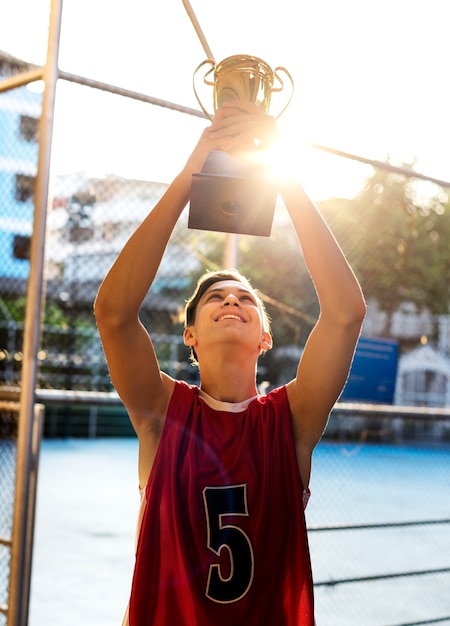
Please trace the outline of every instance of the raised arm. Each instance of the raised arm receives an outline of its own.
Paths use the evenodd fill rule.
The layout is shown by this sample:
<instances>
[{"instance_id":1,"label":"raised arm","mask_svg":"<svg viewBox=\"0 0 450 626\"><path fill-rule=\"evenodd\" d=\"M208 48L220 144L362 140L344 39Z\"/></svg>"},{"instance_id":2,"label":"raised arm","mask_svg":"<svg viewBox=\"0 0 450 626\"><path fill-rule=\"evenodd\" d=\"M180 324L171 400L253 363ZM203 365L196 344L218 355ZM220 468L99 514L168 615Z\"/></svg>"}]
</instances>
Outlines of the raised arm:
<instances>
[{"instance_id":1,"label":"raised arm","mask_svg":"<svg viewBox=\"0 0 450 626\"><path fill-rule=\"evenodd\" d=\"M359 284L342 251L321 215L298 182L284 181L281 190L282 197L289 212L300 243L306 264L316 290L320 306L319 318L309 337L299 364L296 377L288 386L288 391L299 457L299 461L304 463L303 473L309 478L310 455L323 433L331 410L342 390L346 381L366 310L364 299Z\"/></svg>"},{"instance_id":2,"label":"raised arm","mask_svg":"<svg viewBox=\"0 0 450 626\"><path fill-rule=\"evenodd\" d=\"M171 235L181 213L189 200L192 174L200 171L210 151L219 149L232 150L243 148L259 129L252 116L237 116L232 112L233 119L229 119L230 109L219 110L212 124L205 129L181 173L176 177L163 196L128 240L100 287L94 306L95 315L113 384L127 409L134 427L140 438L150 431L159 434L175 382L160 370L150 336L139 320L139 310L146 295L152 284ZM214 131L220 127L220 134Z\"/></svg>"},{"instance_id":3,"label":"raised arm","mask_svg":"<svg viewBox=\"0 0 450 626\"><path fill-rule=\"evenodd\" d=\"M290 216L302 249L304 259L316 290L320 305L320 316L309 337L299 364L296 377L287 387L303 484L308 485L312 451L322 435L330 412L345 384L366 310L364 299L358 282L333 235L322 217L301 186L297 181L279 178L279 190ZM276 141L278 131L274 119L260 112L252 103L237 103L227 103L224 107L226 111L224 118L212 132L212 136L220 138L230 123L237 129L239 121L245 126L246 114L252 120L246 127L249 140L258 139L262 142L262 147ZM232 138L225 138L224 145L228 151L233 149Z\"/></svg>"},{"instance_id":4,"label":"raised arm","mask_svg":"<svg viewBox=\"0 0 450 626\"><path fill-rule=\"evenodd\" d=\"M159 201L131 236L100 286L94 306L94 311L113 384L127 409L136 432L140 435L150 430L159 433L173 388L173 381L160 370L150 336L139 320L139 310L146 295L152 284L174 227L189 198L192 173L200 170L212 146L207 129L204 130L197 145L182 171L171 184Z\"/></svg>"}]
</instances>

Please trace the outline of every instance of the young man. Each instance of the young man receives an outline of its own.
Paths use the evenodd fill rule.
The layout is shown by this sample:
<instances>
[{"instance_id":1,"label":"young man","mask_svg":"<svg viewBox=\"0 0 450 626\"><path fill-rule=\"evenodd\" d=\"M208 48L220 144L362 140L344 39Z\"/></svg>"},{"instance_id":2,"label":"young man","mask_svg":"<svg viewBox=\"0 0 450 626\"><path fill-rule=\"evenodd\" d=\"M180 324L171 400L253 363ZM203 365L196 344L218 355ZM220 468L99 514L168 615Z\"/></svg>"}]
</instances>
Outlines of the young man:
<instances>
[{"instance_id":1,"label":"young man","mask_svg":"<svg viewBox=\"0 0 450 626\"><path fill-rule=\"evenodd\" d=\"M184 338L200 368L200 389L177 381L160 370L150 336L139 320L139 310L155 276L174 226L189 199L192 174L200 171L210 150L224 149L234 154L257 141L268 145L277 135L276 122L251 103L229 102L218 111L211 126L206 128L182 171L128 241L101 286L95 304L95 313L113 384L126 407L139 439L139 476L142 498L135 568L129 607L123 623L132 626L254 626L312 626L314 622L313 591L304 513L308 492L312 453L325 428L329 414L346 381L366 309L360 287L331 232L299 184L292 180L280 180L279 191L290 215L320 302L320 316L308 339L294 380L261 398L256 388L256 367L260 353L271 348L272 340L264 308L258 294L239 273L208 274L187 306Z\"/></svg>"}]
</instances>

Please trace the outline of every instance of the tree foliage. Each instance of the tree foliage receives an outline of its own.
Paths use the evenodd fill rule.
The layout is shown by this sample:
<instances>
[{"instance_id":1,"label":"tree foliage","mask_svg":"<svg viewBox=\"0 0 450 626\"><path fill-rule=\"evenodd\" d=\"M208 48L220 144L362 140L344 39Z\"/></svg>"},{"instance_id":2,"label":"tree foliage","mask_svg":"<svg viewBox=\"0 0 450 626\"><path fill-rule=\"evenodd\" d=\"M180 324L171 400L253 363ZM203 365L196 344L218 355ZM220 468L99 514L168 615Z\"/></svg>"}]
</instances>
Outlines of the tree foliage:
<instances>
[{"instance_id":1,"label":"tree foliage","mask_svg":"<svg viewBox=\"0 0 450 626\"><path fill-rule=\"evenodd\" d=\"M319 208L336 237L360 281L366 298L376 298L380 309L390 314L406 301L414 303L419 311L428 308L432 314L445 314L449 312L450 240L450 206L446 194L440 189L382 170L377 170L354 199L335 198L319 204ZM314 289L302 258L300 247L292 227L285 220L274 224L271 237L240 237L239 258L239 270L251 279L252 283L271 298L268 309L274 320L275 345L292 344L303 345L318 313L318 304Z\"/></svg>"},{"instance_id":2,"label":"tree foliage","mask_svg":"<svg viewBox=\"0 0 450 626\"><path fill-rule=\"evenodd\" d=\"M433 314L446 314L449 310L450 298L449 287L450 265L450 207L446 194L440 189L423 188L423 184L386 171L377 170L354 200L348 201L329 201L323 205L322 210L333 231L336 235L360 280L366 297L374 297L384 311L393 312L403 301L413 302L420 311L427 307Z\"/></svg>"}]
</instances>

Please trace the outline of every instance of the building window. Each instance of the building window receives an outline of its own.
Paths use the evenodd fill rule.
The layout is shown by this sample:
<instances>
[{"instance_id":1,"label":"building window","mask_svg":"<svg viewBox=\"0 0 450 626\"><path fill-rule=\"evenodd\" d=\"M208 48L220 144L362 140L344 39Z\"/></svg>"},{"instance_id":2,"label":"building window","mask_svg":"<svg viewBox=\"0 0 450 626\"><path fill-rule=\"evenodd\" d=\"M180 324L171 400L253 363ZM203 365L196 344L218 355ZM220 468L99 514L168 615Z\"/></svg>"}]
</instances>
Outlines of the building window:
<instances>
[{"instance_id":1,"label":"building window","mask_svg":"<svg viewBox=\"0 0 450 626\"><path fill-rule=\"evenodd\" d=\"M31 199L34 193L35 181L35 177L20 174L16 174L16 188L15 197L18 202L25 202Z\"/></svg>"},{"instance_id":2,"label":"building window","mask_svg":"<svg viewBox=\"0 0 450 626\"><path fill-rule=\"evenodd\" d=\"M15 259L30 260L30 252L31 240L29 236L15 235L13 241L13 255Z\"/></svg>"},{"instance_id":3,"label":"building window","mask_svg":"<svg viewBox=\"0 0 450 626\"><path fill-rule=\"evenodd\" d=\"M38 142L38 124L39 120L33 117L22 115L20 118L20 139L27 142Z\"/></svg>"}]
</instances>

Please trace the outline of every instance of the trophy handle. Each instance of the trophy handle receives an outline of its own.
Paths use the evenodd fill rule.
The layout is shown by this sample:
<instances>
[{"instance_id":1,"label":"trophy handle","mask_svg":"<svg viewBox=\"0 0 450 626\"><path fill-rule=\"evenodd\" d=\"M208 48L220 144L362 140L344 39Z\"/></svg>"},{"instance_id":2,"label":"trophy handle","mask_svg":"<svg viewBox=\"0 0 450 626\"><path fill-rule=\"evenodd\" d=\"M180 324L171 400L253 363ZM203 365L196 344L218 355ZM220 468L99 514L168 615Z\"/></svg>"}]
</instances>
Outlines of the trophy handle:
<instances>
[{"instance_id":1,"label":"trophy handle","mask_svg":"<svg viewBox=\"0 0 450 626\"><path fill-rule=\"evenodd\" d=\"M291 75L286 68L281 66L277 66L274 71L274 76L278 81L280 83L280 87L272 87L272 93L277 92L281 92L284 87L284 83L280 76L278 72L283 72L288 78L290 82L291 88L291 92L287 101L287 102L281 111L276 117L277 120L282 115L289 105L291 101L293 95L294 89L294 83L293 79Z\"/></svg>"},{"instance_id":2,"label":"trophy handle","mask_svg":"<svg viewBox=\"0 0 450 626\"><path fill-rule=\"evenodd\" d=\"M214 88L215 83L207 80L207 76L215 69L215 61L211 59L206 59L198 65L194 72L193 77L193 87L194 93L199 104L203 112L207 117L211 121L213 121L213 117L206 109L201 101L196 88L196 76L198 72L203 66L207 64L211 65L210 69L206 73L203 78L204 83L209 86L213 86Z\"/></svg>"}]
</instances>

